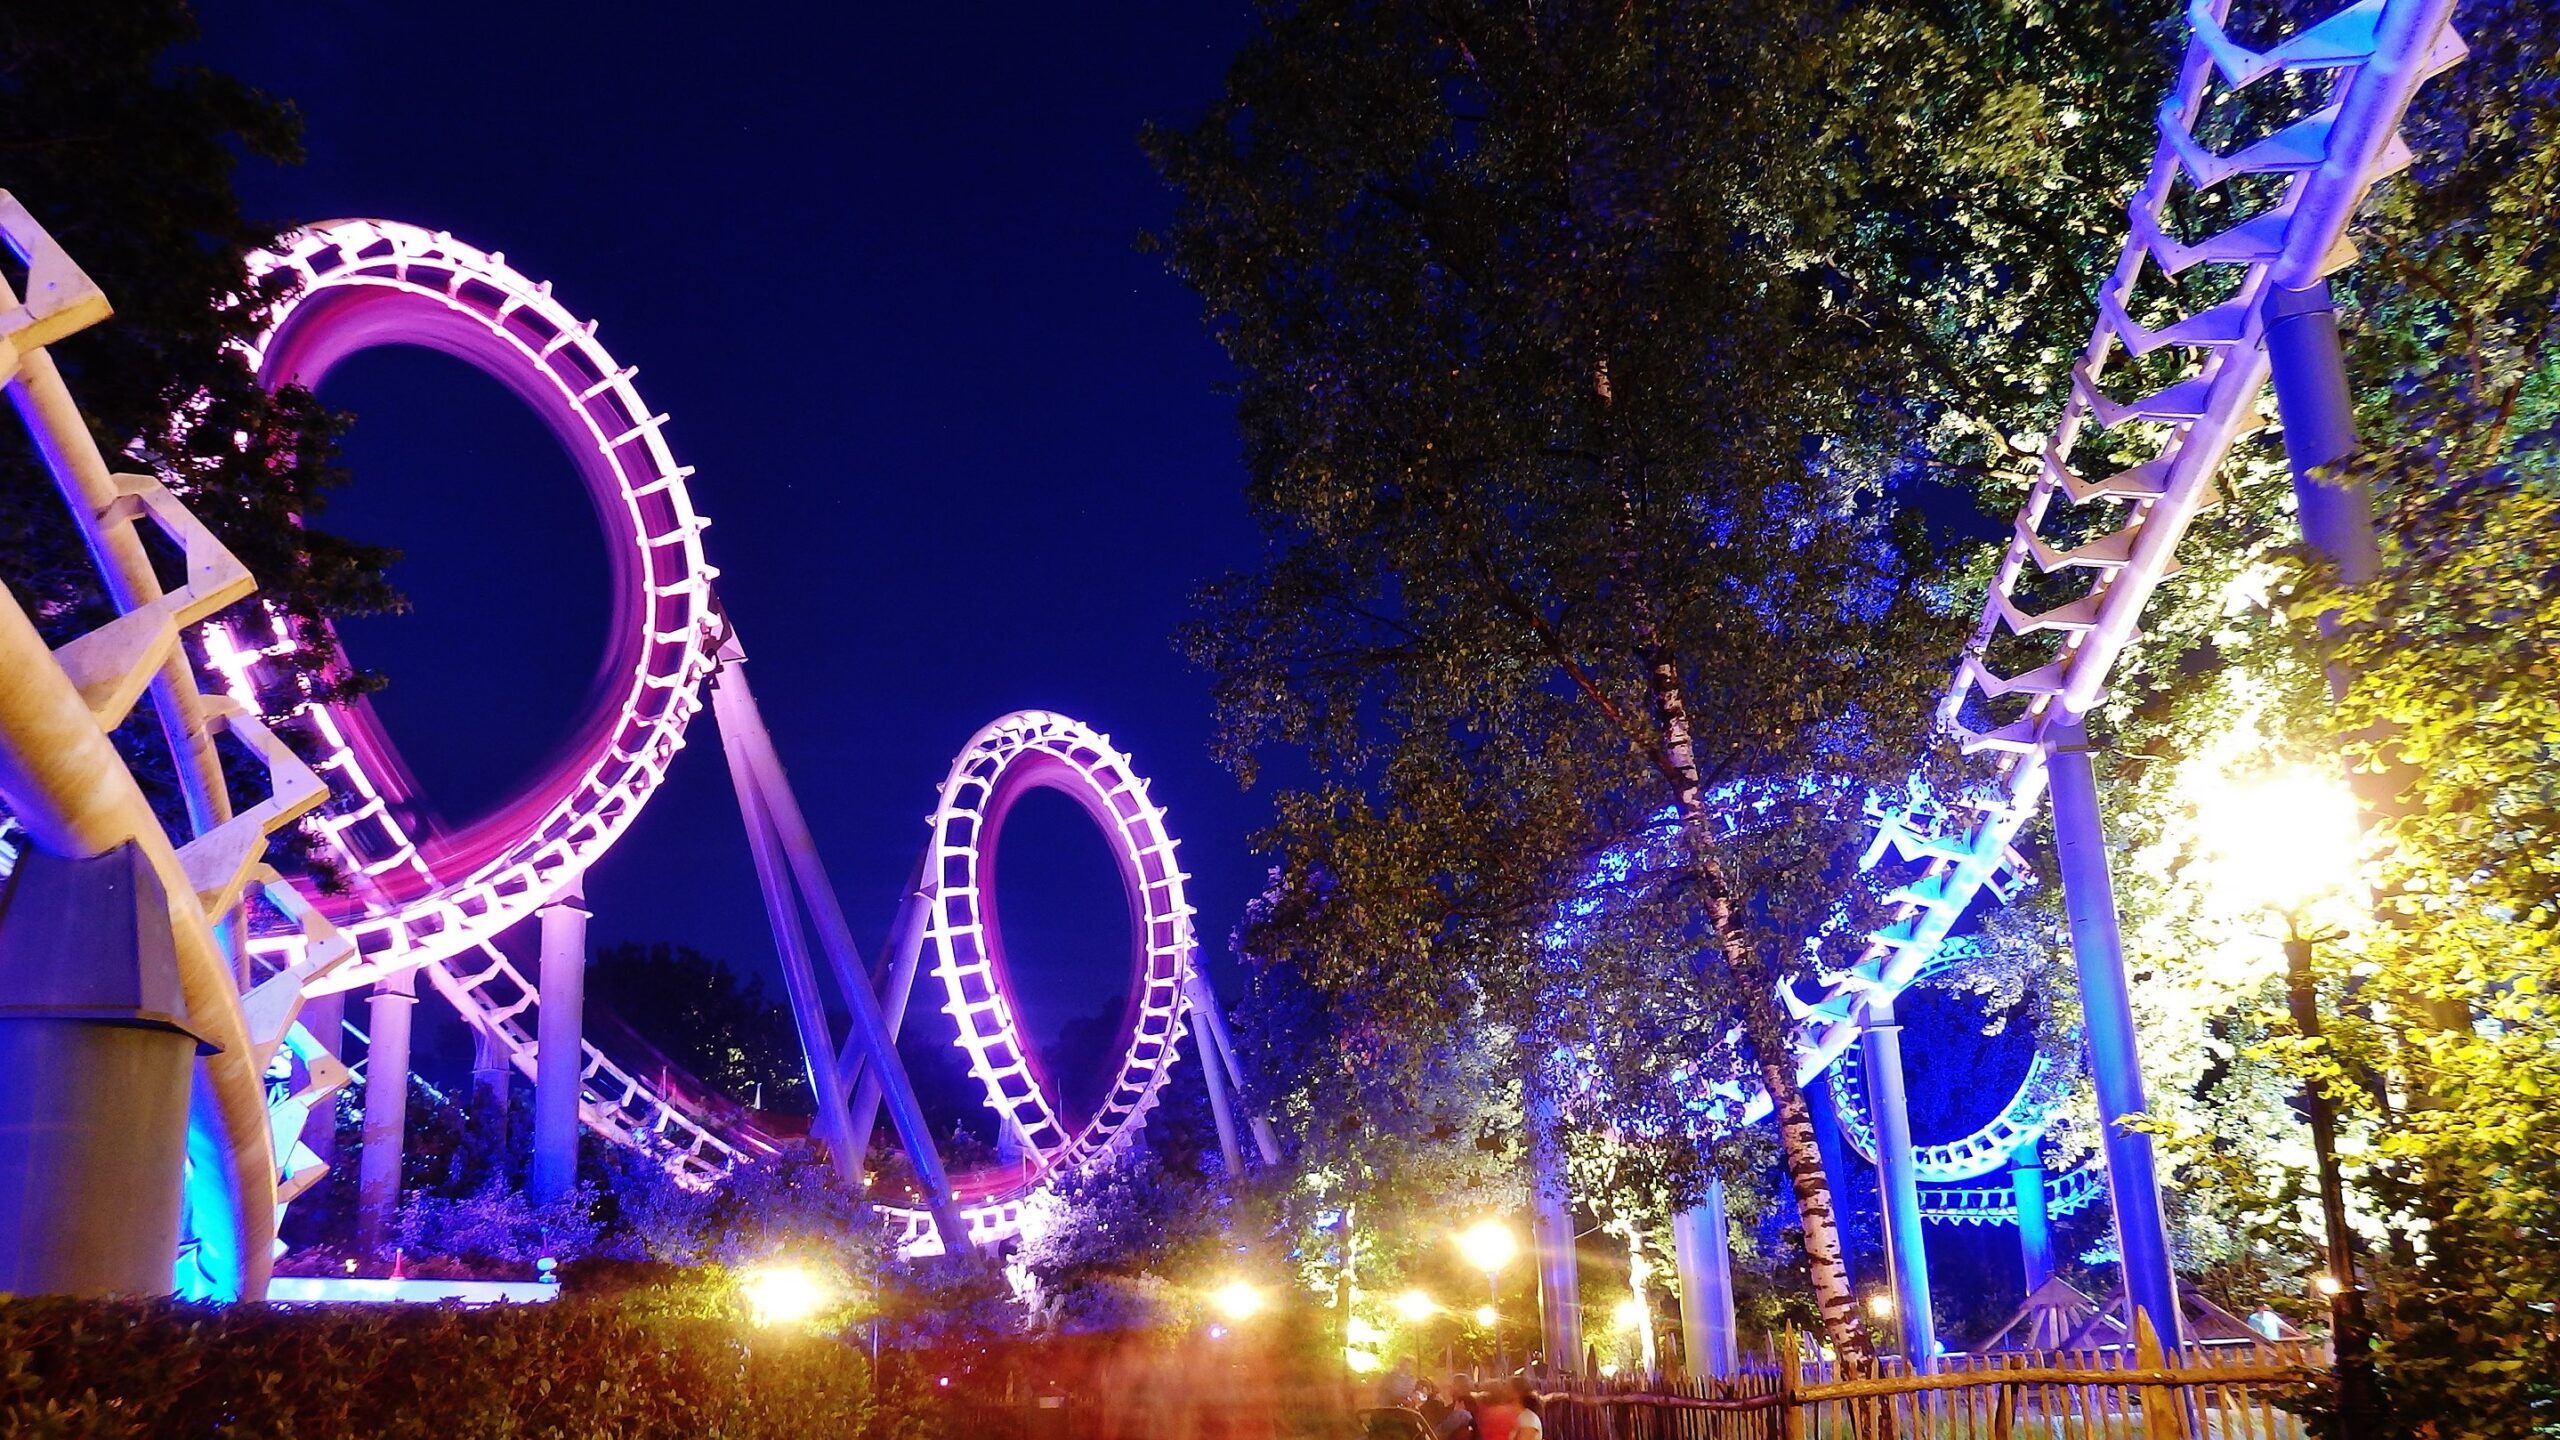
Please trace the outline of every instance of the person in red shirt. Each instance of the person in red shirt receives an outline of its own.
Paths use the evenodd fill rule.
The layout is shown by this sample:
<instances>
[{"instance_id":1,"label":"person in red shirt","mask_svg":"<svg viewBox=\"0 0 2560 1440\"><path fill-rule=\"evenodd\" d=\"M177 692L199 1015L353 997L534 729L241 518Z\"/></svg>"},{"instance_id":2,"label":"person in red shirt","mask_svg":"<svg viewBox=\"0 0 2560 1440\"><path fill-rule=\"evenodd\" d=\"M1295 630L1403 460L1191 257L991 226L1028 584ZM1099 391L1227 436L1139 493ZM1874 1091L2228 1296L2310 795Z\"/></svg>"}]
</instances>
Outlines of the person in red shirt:
<instances>
[{"instance_id":1,"label":"person in red shirt","mask_svg":"<svg viewBox=\"0 0 2560 1440\"><path fill-rule=\"evenodd\" d=\"M1481 1395L1480 1402L1475 1408L1476 1440L1514 1440L1524 1412L1520 1389L1516 1382L1506 1378L1493 1381Z\"/></svg>"}]
</instances>

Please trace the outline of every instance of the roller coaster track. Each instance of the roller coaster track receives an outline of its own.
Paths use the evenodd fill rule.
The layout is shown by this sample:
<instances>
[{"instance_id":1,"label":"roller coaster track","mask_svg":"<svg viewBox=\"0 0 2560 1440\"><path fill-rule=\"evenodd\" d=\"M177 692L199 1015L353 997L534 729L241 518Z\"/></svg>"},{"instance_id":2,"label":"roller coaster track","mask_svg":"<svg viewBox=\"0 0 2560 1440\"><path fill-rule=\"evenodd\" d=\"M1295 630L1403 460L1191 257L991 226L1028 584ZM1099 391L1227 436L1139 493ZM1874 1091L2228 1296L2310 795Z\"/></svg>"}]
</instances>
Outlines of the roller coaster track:
<instances>
[{"instance_id":1,"label":"roller coaster track","mask_svg":"<svg viewBox=\"0 0 2560 1440\"><path fill-rule=\"evenodd\" d=\"M541 416L565 445L614 537L618 698L519 803L460 835L422 835L409 820L397 752L364 707L332 703L291 663L295 639L279 617L209 628L205 660L235 700L301 727L334 798L309 824L353 889L331 905L357 953L324 983L339 990L415 967L526 1075L536 1074L539 989L494 941L569 887L617 839L662 780L713 675L723 735L755 841L773 846L788 897L774 916L796 1010L821 1088L821 1127L859 1151L843 1092L863 1065L858 1044L836 1056L812 956L824 956L843 998L868 981L813 853L714 600L684 468L667 451L658 415L585 322L503 260L444 234L383 220L344 220L311 227L252 257L253 276L284 286L248 356L265 384L317 384L337 362L365 347L398 341L441 349L501 380ZM956 761L935 813L921 892L932 914L921 934L988 1100L1037 1158L1029 1170L960 1177L951 1228L981 1242L1011 1232L1022 1201L1047 1173L1113 1150L1144 1121L1200 992L1190 914L1163 817L1125 755L1074 720L1028 711L987 726ZM1141 941L1125 1058L1099 1112L1074 1135L1014 1020L990 884L997 831L1019 792L1039 785L1069 793L1113 840ZM768 1138L698 1114L585 1043L580 1118L594 1132L657 1153L681 1180L699 1184L775 1148ZM938 1249L926 1210L884 1211L905 1249ZM269 965L291 964L303 941L282 931L256 935L250 948ZM810 901L820 943L808 946L793 901ZM913 948L890 962L912 968Z\"/></svg>"},{"instance_id":2,"label":"roller coaster track","mask_svg":"<svg viewBox=\"0 0 2560 1440\"><path fill-rule=\"evenodd\" d=\"M262 862L268 837L323 801L324 785L248 708L200 694L181 639L188 630L253 591L252 576L156 476L111 473L45 347L109 316L107 299L17 201L0 191L0 238L28 266L25 302L0 287L0 372L100 569L117 618L50 651L12 595L0 598L0 799L33 844L70 858L136 845L166 893L182 991L192 1021L208 1042L189 1143L186 1226L195 1241L181 1257L181 1288L255 1294L270 1271L282 1157L260 1077L286 1039L306 986L352 958L352 944ZM165 829L109 737L148 691L171 753L189 819L184 836ZM292 965L251 985L216 932L253 892L263 895L298 938ZM267 796L235 810L216 745L226 735L252 755L266 776ZM167 590L144 546L145 525L178 551L185 581ZM303 1105L334 1088L344 1072L315 1063Z\"/></svg>"},{"instance_id":3,"label":"roller coaster track","mask_svg":"<svg viewBox=\"0 0 2560 1440\"><path fill-rule=\"evenodd\" d=\"M2360 0L2259 50L2227 31L2229 0L2190 0L2190 43L2158 121L2159 138L2146 179L2127 204L2128 227L2115 270L2100 285L2092 336L2070 371L2070 397L2044 446L1977 624L1942 701L1941 718L1969 752L1995 756L1996 781L1982 793L1952 804L1877 809L1869 862L1905 866L1892 921L1809 1002L1788 982L1782 995L1800 1024L1799 1073L1807 1083L1851 1051L1873 1002L1888 1001L1922 977L1962 914L1987 890L2004 900L2030 872L2013 843L2044 797L2049 739L2098 700L2113 665L2136 640L2141 609L2174 568L2177 543L2215 497L2214 478L2233 442L2255 427L2268 373L2261 308L2272 289L2302 290L2354 262L2349 225L2370 189L2411 159L2399 129L2418 86L2466 53L2449 24L2452 0ZM2168 382L2122 398L2106 386L2110 368L2157 354L2179 361ZM2148 457L2101 475L2083 474L2074 456L2092 429ZM2019 590L2028 569L2087 577L2077 597L2031 610ZM2006 1192L1932 1191L1933 1213L1948 1219L1990 1218ZM2218 195L2224 218L2211 233L2185 239L2179 222L2189 202ZM2165 284L2193 271L2221 282L2215 299L2197 306ZM2112 530L2082 542L2046 538L2093 514L2112 517ZM2280 121L2235 139L2223 132L2279 107ZM2236 181L2253 177L2273 193L2255 206ZM1763 1095L1745 1113L1767 1113Z\"/></svg>"},{"instance_id":4,"label":"roller coaster track","mask_svg":"<svg viewBox=\"0 0 2560 1440\"><path fill-rule=\"evenodd\" d=\"M30 267L35 293L0 320L13 391L106 573L120 619L36 662L42 647L12 604L0 621L16 673L33 677L0 717L0 799L31 843L92 850L137 837L170 884L191 1010L224 1047L207 1062L221 1110L190 1153L227 1156L222 1175L194 1176L182 1289L252 1296L262 1291L279 1209L323 1172L298 1139L305 1117L353 1073L294 1021L302 1000L416 968L527 1077L536 1074L538 989L496 940L570 887L624 832L665 776L715 672L762 761L752 774L756 816L796 812L717 614L686 479L632 381L581 320L497 255L415 226L360 219L308 227L251 262L277 296L247 357L265 384L315 384L346 355L385 342L428 345L471 363L513 389L558 435L619 544L615 555L617 696L517 803L455 835L418 832L395 749L364 706L337 703L295 664L296 636L273 611L227 609L251 590L250 578L156 479L108 474L41 347L107 315L105 298L15 203L0 197L0 229ZM931 916L892 963L899 1011L924 945L990 1103L1030 1145L1030 1166L961 1178L952 1232L980 1242L1011 1233L1024 1200L1050 1172L1114 1150L1145 1121L1195 1007L1208 1003L1173 842L1142 778L1108 739L1065 717L1026 711L991 724L963 751L941 793L917 899ZM1097 1113L1073 1127L1014 1018L991 888L997 834L1012 800L1035 786L1068 792L1114 841L1140 939L1125 1058ZM763 1134L701 1114L588 1045L583 1046L580 1117L592 1131L658 1155L681 1182L703 1184L776 1148ZM146 689L159 707L196 825L191 839L165 835L105 737ZM345 894L306 895L259 862L267 834L301 820L348 882ZM272 795L234 817L212 746L226 732L269 764ZM185 554L190 584L164 595L131 529L155 523ZM870 986L813 859L801 892L820 894L838 932L824 949L841 982ZM883 1209L902 1247L928 1253L943 1243L927 1210ZM267 1093L259 1077L290 1042L308 1083ZM179 637L192 631L223 693L205 697ZM237 913L246 940L236 962L218 941L214 920ZM849 1043L834 1074L849 1084L869 1052ZM267 726L299 729L307 766Z\"/></svg>"},{"instance_id":5,"label":"roller coaster track","mask_svg":"<svg viewBox=\"0 0 2560 1440\"><path fill-rule=\"evenodd\" d=\"M15 203L0 196L0 232L30 268L30 295L0 312L0 368L103 571L118 619L51 652L13 601L0 605L0 663L16 682L0 707L0 797L33 842L77 854L135 841L168 888L188 1005L224 1049L205 1061L214 1100L197 1119L189 1192L199 1286L215 1294L262 1292L279 1202L313 1178L291 1145L301 1117L347 1074L292 1023L302 999L416 967L529 1072L535 991L493 941L560 893L617 840L664 777L719 660L703 529L654 413L583 322L497 256L416 227L360 219L310 227L256 264L292 281L251 358L268 382L314 381L348 352L393 340L444 348L508 383L559 435L614 529L621 697L523 804L431 847L400 822L394 754L361 708L320 705L274 662L282 633L251 623L208 630L204 646L229 695L202 696L180 637L248 592L252 581L155 477L110 475L43 348L107 315L105 298ZM1894 920L1808 1002L1787 986L1808 1081L1837 1060L1863 1032L1866 1005L1912 985L1980 893L2007 894L2027 873L2013 842L2043 797L2049 734L2093 705L2235 439L2252 427L2267 371L2259 306L2271 287L2302 289L2353 261L2348 224L2370 187L2408 162L2398 129L2417 85L2462 57L2447 0L2362 0L2261 50L2226 32L2227 0L2193 0L2190 39L2098 318L1942 712L1967 749L1995 755L1998 783L1978 797L1880 812L1871 859L1909 866ZM935 968L993 1105L1034 1138L1041 1168L1106 1150L1142 1118L1202 988L1169 844L1142 787L1086 769L1108 834L1163 862L1131 896L1146 922L1129 1058L1104 1113L1072 1138L998 1005L971 987L1001 980L1001 964L968 957L952 905L936 900ZM754 1153L754 1141L726 1136L589 1049L583 1118L614 1139L665 1145L678 1172L699 1179ZM190 834L165 832L106 737L147 691L178 763ZM305 816L355 880L351 898L306 898L260 862L266 835ZM2211 139L2236 95L2291 76L2323 94L2265 133L2235 142ZM2277 198L2190 242L2177 228L2179 194L2230 193L2244 176L2276 181ZM265 764L270 795L235 815L213 751L226 732ZM2151 447L2149 458L2094 479L2074 467L2075 448L2090 427ZM2120 399L2101 384L2113 364L2160 352L2184 361L2169 383ZM2027 566L2089 577L2079 597L2030 612L2018 590ZM2117 528L2085 544L2048 540L2065 507L2116 506ZM2223 297L2193 309L2150 292L2200 265L2230 280ZM135 531L154 525L185 554L188 583L164 592ZM1014 1224L1024 1186L976 1196L968 1232L983 1239ZM269 1107L259 1076L287 1043L304 1059L310 1083ZM263 899L245 963L235 964L214 931L252 892ZM322 759L304 766L260 716L308 727ZM1944 1206L1992 1217L1996 1201L1949 1195Z\"/></svg>"}]
</instances>

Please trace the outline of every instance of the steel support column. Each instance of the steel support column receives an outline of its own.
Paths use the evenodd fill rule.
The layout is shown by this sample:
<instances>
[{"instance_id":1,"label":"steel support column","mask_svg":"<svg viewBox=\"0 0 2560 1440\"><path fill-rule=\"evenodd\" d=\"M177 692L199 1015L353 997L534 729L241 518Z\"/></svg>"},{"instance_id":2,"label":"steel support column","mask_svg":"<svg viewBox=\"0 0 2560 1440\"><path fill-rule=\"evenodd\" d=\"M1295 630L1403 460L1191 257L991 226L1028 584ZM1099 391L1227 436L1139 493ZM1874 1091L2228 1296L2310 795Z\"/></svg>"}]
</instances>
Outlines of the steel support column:
<instances>
[{"instance_id":1,"label":"steel support column","mask_svg":"<svg viewBox=\"0 0 2560 1440\"><path fill-rule=\"evenodd\" d=\"M1730 1379L1739 1369L1738 1334L1731 1271L1731 1246L1724 1185L1718 1178L1711 1181L1699 1204L1675 1216L1672 1224L1685 1349L1690 1370L1698 1378Z\"/></svg>"},{"instance_id":2,"label":"steel support column","mask_svg":"<svg viewBox=\"0 0 2560 1440\"><path fill-rule=\"evenodd\" d=\"M2317 479L2313 472L2351 457L2359 444L2329 284L2324 280L2299 291L2270 286L2265 303L2265 341L2305 543L2338 569L2345 584L2360 585L2373 579L2381 566L2367 486Z\"/></svg>"},{"instance_id":3,"label":"steel support column","mask_svg":"<svg viewBox=\"0 0 2560 1440\"><path fill-rule=\"evenodd\" d=\"M197 1041L182 994L168 896L138 846L128 843L99 856L72 860L29 847L0 895L0 1294L167 1294L179 1249L184 1162Z\"/></svg>"},{"instance_id":4,"label":"steel support column","mask_svg":"<svg viewBox=\"0 0 2560 1440\"><path fill-rule=\"evenodd\" d=\"M2342 483L2314 472L2353 456L2358 440L2331 290L2325 280L2298 291L2271 286L2265 304L2265 339L2303 538L2351 587L2370 583L2381 571L2369 489L2363 482ZM2304 1084L2302 1102L2314 1139L2329 1269L2339 1288L2331 1297L2333 1348L2338 1357L2341 1419L2372 1414L2371 1334L2361 1280L2344 1216L2343 1185L2336 1156L2332 1107L2315 1082ZM2298 1030L2308 1040L2321 1034L2310 942L2296 931L2287 940L2289 1005ZM2326 674L2333 697L2343 696L2349 677L2333 663ZM2468 1007L2455 1005L2442 1018L2451 1027L2469 1023ZM2336 633L2334 611L2317 617L2324 637Z\"/></svg>"},{"instance_id":5,"label":"steel support column","mask_svg":"<svg viewBox=\"0 0 2560 1440\"><path fill-rule=\"evenodd\" d=\"M1533 1075L1527 1086L1527 1132L1533 1249L1537 1271L1543 1348L1549 1368L1559 1374L1581 1373L1584 1343L1573 1220L1557 1106L1545 1086Z\"/></svg>"},{"instance_id":6,"label":"steel support column","mask_svg":"<svg viewBox=\"0 0 2560 1440\"><path fill-rule=\"evenodd\" d=\"M1237 1110L1248 1117L1247 1129L1254 1141L1257 1155L1264 1166L1275 1167L1281 1162L1275 1133L1263 1116L1251 1113L1248 1090L1229 1027L1204 971L1195 970L1192 979L1194 993L1193 1022L1207 1031L1225 1075Z\"/></svg>"},{"instance_id":7,"label":"steel support column","mask_svg":"<svg viewBox=\"0 0 2560 1440\"><path fill-rule=\"evenodd\" d=\"M2084 720L2068 714L2048 729L2048 761L2058 863L2080 984L2088 1053L2098 1102L2125 1292L2132 1306L2148 1314L2164 1346L2173 1350L2183 1339L2183 1321L2165 1228L2151 1138L2126 1124L2147 1110L2107 847Z\"/></svg>"},{"instance_id":8,"label":"steel support column","mask_svg":"<svg viewBox=\"0 0 2560 1440\"><path fill-rule=\"evenodd\" d=\"M884 1104L930 1208L946 1254L961 1256L972 1252L970 1233L876 994L854 950L851 934L745 676L745 652L733 632L721 648L722 667L712 687L712 702L784 969L786 987L806 1055L818 1110L814 1130L830 1147L838 1173L859 1187L863 1157L854 1151L851 1105L801 916L805 914L835 975L853 1026L848 1045L861 1053L868 1073L878 1077Z\"/></svg>"},{"instance_id":9,"label":"steel support column","mask_svg":"<svg viewBox=\"0 0 2560 1440\"><path fill-rule=\"evenodd\" d=\"M537 1206L567 1197L575 1187L580 1118L579 1108L585 1064L583 1038L583 998L588 910L584 909L581 878L538 912L540 924L539 984L533 1146L527 1186L528 1196Z\"/></svg>"},{"instance_id":10,"label":"steel support column","mask_svg":"<svg viewBox=\"0 0 2560 1440\"><path fill-rule=\"evenodd\" d=\"M494 1030L475 1030L471 1094L474 1120L490 1124L499 1137L505 1137L512 1100L512 1059L507 1046Z\"/></svg>"},{"instance_id":11,"label":"steel support column","mask_svg":"<svg viewBox=\"0 0 2560 1440\"><path fill-rule=\"evenodd\" d=\"M1906 1358L1916 1371L1934 1370L1937 1344L1915 1158L1912 1145L1899 1037L1901 1029L1889 996L1869 1000L1861 1045L1884 1198L1884 1220L1895 1293L1895 1310Z\"/></svg>"},{"instance_id":12,"label":"steel support column","mask_svg":"<svg viewBox=\"0 0 2560 1440\"><path fill-rule=\"evenodd\" d=\"M359 1162L358 1248L378 1255L390 1245L399 1198L410 1064L410 1044L417 972L408 968L375 983L369 1002L369 1034Z\"/></svg>"},{"instance_id":13,"label":"steel support column","mask_svg":"<svg viewBox=\"0 0 2560 1440\"><path fill-rule=\"evenodd\" d=\"M1231 1094L1229 1058L1222 1054L1218 1035L1206 1018L1215 1011L1216 1000L1196 968L1186 981L1186 999L1192 1011L1192 1029L1228 1184L1238 1184L1245 1173L1243 1157L1235 1116L1235 1100L1242 1098Z\"/></svg>"},{"instance_id":14,"label":"steel support column","mask_svg":"<svg viewBox=\"0 0 2560 1440\"><path fill-rule=\"evenodd\" d=\"M2013 1152L2010 1172L2020 1240L2025 1293L2031 1296L2053 1273L2053 1246L2045 1187L2046 1173L2040 1155L2040 1137L2030 1137Z\"/></svg>"},{"instance_id":15,"label":"steel support column","mask_svg":"<svg viewBox=\"0 0 2560 1440\"><path fill-rule=\"evenodd\" d=\"M927 922L933 904L920 873L912 878L895 916L885 948L887 969L881 1003L884 1024L893 1046L901 1035L904 1016L911 1000ZM867 1159L883 1096L880 1070L865 1063L858 1032L849 1036L839 1056L839 1074L859 1075L849 1116L849 1147L859 1162Z\"/></svg>"}]
</instances>

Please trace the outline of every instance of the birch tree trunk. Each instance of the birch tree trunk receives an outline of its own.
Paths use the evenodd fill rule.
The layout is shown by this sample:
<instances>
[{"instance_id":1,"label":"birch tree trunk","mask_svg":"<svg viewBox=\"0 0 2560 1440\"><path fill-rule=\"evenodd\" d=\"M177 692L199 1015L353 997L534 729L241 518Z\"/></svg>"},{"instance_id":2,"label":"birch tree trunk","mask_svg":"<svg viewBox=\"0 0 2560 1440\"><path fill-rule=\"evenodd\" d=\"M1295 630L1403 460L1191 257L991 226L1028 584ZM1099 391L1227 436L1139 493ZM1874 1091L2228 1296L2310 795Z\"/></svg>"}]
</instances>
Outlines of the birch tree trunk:
<instances>
[{"instance_id":1,"label":"birch tree trunk","mask_svg":"<svg viewBox=\"0 0 2560 1440\"><path fill-rule=\"evenodd\" d=\"M1827 1336L1842 1363L1870 1369L1876 1352L1856 1302L1840 1236L1837 1213L1808 1106L1795 1074L1791 1021L1777 998L1777 977L1740 921L1733 884L1719 861L1704 804L1693 733L1677 657L1665 640L1631 548L1636 522L1632 494L1622 479L1618 485L1620 541L1615 567L1630 590L1638 656L1644 667L1653 723L1660 739L1662 767L1671 781L1690 868L1700 888L1705 910L1741 995L1742 1027L1747 1053L1771 1099L1781 1155L1799 1212L1810 1285ZM1599 373L1602 405L1608 400L1605 362Z\"/></svg>"},{"instance_id":2,"label":"birch tree trunk","mask_svg":"<svg viewBox=\"0 0 2560 1440\"><path fill-rule=\"evenodd\" d=\"M1807 1101L1795 1075L1792 1023L1778 1000L1776 976L1740 922L1731 881L1715 857L1681 685L1671 657L1657 650L1647 660L1654 709L1670 768L1678 776L1676 801L1691 870L1700 886L1707 914L1741 994L1742 1026L1747 1051L1772 1102L1780 1152L1799 1212L1811 1288L1828 1338L1842 1360L1864 1368L1873 1363L1874 1348L1855 1299L1840 1237L1837 1214Z\"/></svg>"}]
</instances>

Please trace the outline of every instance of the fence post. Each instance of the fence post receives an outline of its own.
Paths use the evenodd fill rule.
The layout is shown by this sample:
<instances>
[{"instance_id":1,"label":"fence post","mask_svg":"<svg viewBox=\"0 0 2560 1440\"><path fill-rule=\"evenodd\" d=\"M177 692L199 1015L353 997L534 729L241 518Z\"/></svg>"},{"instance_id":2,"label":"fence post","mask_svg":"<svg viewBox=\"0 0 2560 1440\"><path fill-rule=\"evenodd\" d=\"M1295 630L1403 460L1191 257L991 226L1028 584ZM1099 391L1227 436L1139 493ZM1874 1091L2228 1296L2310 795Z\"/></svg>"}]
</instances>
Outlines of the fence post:
<instances>
[{"instance_id":1,"label":"fence post","mask_svg":"<svg viewBox=\"0 0 2560 1440\"><path fill-rule=\"evenodd\" d=\"M2190 1432L2187 1422L2188 1388L2180 1383L2135 1386L2141 1398L2146 1440L2187 1440ZM2135 1361L2138 1369L2167 1371L2172 1366L2149 1315L2136 1310ZM2154 1403L2155 1397L2164 1403Z\"/></svg>"},{"instance_id":2,"label":"fence post","mask_svg":"<svg viewBox=\"0 0 2560 1440\"><path fill-rule=\"evenodd\" d=\"M1803 1440L1804 1426L1798 1395L1800 1383L1801 1347L1796 1331L1791 1323L1782 1332L1782 1351L1776 1373L1784 1440Z\"/></svg>"}]
</instances>

